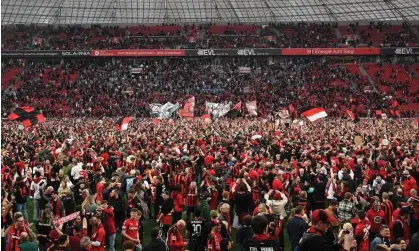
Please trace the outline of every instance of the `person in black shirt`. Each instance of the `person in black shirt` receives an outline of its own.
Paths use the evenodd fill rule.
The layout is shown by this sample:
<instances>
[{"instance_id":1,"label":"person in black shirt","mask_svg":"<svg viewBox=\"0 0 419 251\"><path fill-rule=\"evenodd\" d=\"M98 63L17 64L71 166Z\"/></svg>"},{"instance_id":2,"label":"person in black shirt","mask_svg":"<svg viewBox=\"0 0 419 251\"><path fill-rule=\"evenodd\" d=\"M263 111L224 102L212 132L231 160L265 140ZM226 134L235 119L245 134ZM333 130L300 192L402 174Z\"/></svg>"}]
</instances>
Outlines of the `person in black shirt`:
<instances>
[{"instance_id":1,"label":"person in black shirt","mask_svg":"<svg viewBox=\"0 0 419 251\"><path fill-rule=\"evenodd\" d=\"M245 250L245 244L248 240L252 238L254 234L252 229L251 226L252 217L250 215L246 215L243 220L244 224L239 227L236 232L236 240L237 242L240 246L240 250L243 251Z\"/></svg>"},{"instance_id":2,"label":"person in black shirt","mask_svg":"<svg viewBox=\"0 0 419 251\"><path fill-rule=\"evenodd\" d=\"M15 201L16 211L21 212L23 215L25 220L28 220L27 203L28 193L28 189L23 181L21 177L16 177L16 182L14 187L15 195Z\"/></svg>"},{"instance_id":3,"label":"person in black shirt","mask_svg":"<svg viewBox=\"0 0 419 251\"><path fill-rule=\"evenodd\" d=\"M151 231L151 238L152 238L150 242L144 246L143 251L153 251L166 250L166 244L161 240L161 236L159 235L160 231L159 228L153 228Z\"/></svg>"},{"instance_id":4,"label":"person in black shirt","mask_svg":"<svg viewBox=\"0 0 419 251\"><path fill-rule=\"evenodd\" d=\"M45 247L48 242L48 237L53 227L51 223L51 209L47 208L42 213L40 218L36 222L37 238L41 247Z\"/></svg>"},{"instance_id":5,"label":"person in black shirt","mask_svg":"<svg viewBox=\"0 0 419 251\"><path fill-rule=\"evenodd\" d=\"M280 244L278 240L273 240L268 233L268 229L269 221L266 216L260 215L256 215L252 220L251 224L254 234L254 236L245 243L245 250L248 251L260 250L271 251L280 251Z\"/></svg>"},{"instance_id":6,"label":"person in black shirt","mask_svg":"<svg viewBox=\"0 0 419 251\"><path fill-rule=\"evenodd\" d=\"M69 242L68 235L64 234L64 235L59 236L55 244L46 250L49 251L53 251L51 250L58 251L72 251L69 247Z\"/></svg>"},{"instance_id":7,"label":"person in black shirt","mask_svg":"<svg viewBox=\"0 0 419 251\"><path fill-rule=\"evenodd\" d=\"M194 212L194 219L191 219L187 224L187 231L189 234L189 241L188 246L189 244L188 250L193 251L198 251L202 243L202 232L204 228L205 222L205 220L201 219L200 216L200 211L197 207Z\"/></svg>"},{"instance_id":8,"label":"person in black shirt","mask_svg":"<svg viewBox=\"0 0 419 251\"><path fill-rule=\"evenodd\" d=\"M312 251L316 250L327 251L335 251L333 243L331 243L326 235L329 229L331 223L337 222L337 219L331 217L325 210L319 209L312 212L312 225L303 235L298 245L299 245L301 251Z\"/></svg>"}]
</instances>

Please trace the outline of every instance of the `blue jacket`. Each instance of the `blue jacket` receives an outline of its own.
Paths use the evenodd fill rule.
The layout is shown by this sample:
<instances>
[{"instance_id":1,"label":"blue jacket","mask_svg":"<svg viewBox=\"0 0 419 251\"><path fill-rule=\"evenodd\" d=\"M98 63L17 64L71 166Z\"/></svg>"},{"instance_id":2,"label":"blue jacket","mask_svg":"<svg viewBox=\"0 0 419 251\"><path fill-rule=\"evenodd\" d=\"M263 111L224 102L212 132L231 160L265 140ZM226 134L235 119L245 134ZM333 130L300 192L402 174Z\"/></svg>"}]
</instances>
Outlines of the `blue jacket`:
<instances>
[{"instance_id":1,"label":"blue jacket","mask_svg":"<svg viewBox=\"0 0 419 251\"><path fill-rule=\"evenodd\" d=\"M308 228L308 224L299 216L295 216L291 218L290 218L287 225L287 231L292 249L293 251L298 244L303 235L307 230Z\"/></svg>"}]
</instances>

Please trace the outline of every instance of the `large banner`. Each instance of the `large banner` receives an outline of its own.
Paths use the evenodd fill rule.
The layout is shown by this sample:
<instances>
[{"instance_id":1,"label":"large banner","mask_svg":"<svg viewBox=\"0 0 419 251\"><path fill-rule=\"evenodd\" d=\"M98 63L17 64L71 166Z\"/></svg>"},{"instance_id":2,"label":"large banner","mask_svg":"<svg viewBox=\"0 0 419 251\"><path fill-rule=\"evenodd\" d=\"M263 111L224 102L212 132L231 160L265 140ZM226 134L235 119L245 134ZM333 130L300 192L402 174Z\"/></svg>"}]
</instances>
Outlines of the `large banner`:
<instances>
[{"instance_id":1,"label":"large banner","mask_svg":"<svg viewBox=\"0 0 419 251\"><path fill-rule=\"evenodd\" d=\"M281 49L273 48L263 49L253 48L249 49L193 49L185 50L185 56L192 57L203 57L226 56L237 56L241 57L256 56L271 56L280 55Z\"/></svg>"},{"instance_id":2,"label":"large banner","mask_svg":"<svg viewBox=\"0 0 419 251\"><path fill-rule=\"evenodd\" d=\"M419 47L399 47L395 48L381 48L381 54L386 55L419 55Z\"/></svg>"},{"instance_id":3,"label":"large banner","mask_svg":"<svg viewBox=\"0 0 419 251\"><path fill-rule=\"evenodd\" d=\"M283 48L282 51L282 55L293 56L346 56L367 55L380 55L380 48Z\"/></svg>"},{"instance_id":4,"label":"large banner","mask_svg":"<svg viewBox=\"0 0 419 251\"><path fill-rule=\"evenodd\" d=\"M185 50L181 49L127 49L123 50L94 50L91 52L92 56L97 57L162 57L181 56L185 56Z\"/></svg>"},{"instance_id":5,"label":"large banner","mask_svg":"<svg viewBox=\"0 0 419 251\"><path fill-rule=\"evenodd\" d=\"M38 51L31 50L25 51L2 51L2 57L9 58L64 58L87 57L220 57L224 56L237 57L270 56L355 56L382 55L419 55L419 47L404 47L382 48L375 48L363 47L361 48L282 48L255 48L233 49L144 49L103 50L81 51L62 50L56 51L52 50Z\"/></svg>"}]
</instances>

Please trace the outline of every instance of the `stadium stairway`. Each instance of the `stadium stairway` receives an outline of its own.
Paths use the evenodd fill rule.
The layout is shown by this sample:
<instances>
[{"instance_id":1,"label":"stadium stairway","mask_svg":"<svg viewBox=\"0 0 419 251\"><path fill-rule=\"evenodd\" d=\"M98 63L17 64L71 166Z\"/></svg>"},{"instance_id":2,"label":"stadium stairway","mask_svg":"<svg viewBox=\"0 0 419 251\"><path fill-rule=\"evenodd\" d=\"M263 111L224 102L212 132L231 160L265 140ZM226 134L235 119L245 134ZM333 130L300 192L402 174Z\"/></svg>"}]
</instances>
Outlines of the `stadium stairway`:
<instances>
[{"instance_id":1,"label":"stadium stairway","mask_svg":"<svg viewBox=\"0 0 419 251\"><path fill-rule=\"evenodd\" d=\"M12 68L5 70L1 79L1 90L4 91L11 85L13 80L22 72L23 68L17 67L13 68Z\"/></svg>"}]
</instances>

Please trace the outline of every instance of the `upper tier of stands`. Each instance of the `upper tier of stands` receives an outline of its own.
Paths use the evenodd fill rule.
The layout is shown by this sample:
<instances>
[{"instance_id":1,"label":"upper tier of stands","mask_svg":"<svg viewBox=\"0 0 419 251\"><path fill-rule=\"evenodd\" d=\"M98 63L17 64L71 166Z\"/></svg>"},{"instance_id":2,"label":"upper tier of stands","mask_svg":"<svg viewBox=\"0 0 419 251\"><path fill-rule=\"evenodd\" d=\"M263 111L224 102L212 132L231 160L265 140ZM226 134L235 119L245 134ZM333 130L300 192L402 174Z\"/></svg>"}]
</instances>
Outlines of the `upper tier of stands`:
<instances>
[{"instance_id":1,"label":"upper tier of stands","mask_svg":"<svg viewBox=\"0 0 419 251\"><path fill-rule=\"evenodd\" d=\"M261 25L239 24L215 25L210 24L202 25L173 25L145 26L141 25L124 27L102 27L97 25L89 27L75 26L32 26L19 25L2 27L2 50L58 50L62 49L69 50L115 49L154 48L263 48L270 47L274 48L325 47L367 47L414 46L419 44L417 27L408 24L396 25L372 22L368 25L349 24L351 25L304 23L292 24L277 24Z\"/></svg>"}]
</instances>

